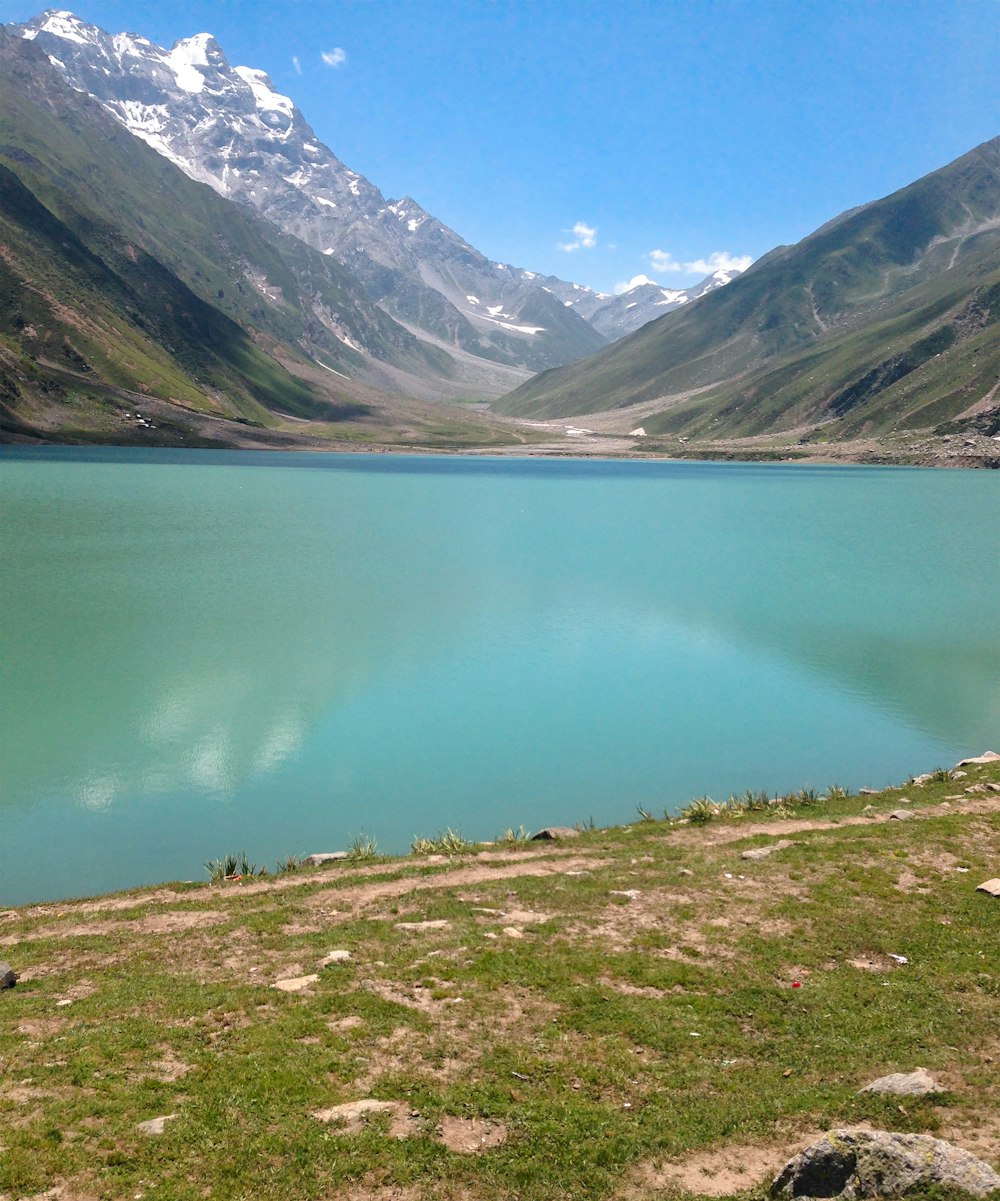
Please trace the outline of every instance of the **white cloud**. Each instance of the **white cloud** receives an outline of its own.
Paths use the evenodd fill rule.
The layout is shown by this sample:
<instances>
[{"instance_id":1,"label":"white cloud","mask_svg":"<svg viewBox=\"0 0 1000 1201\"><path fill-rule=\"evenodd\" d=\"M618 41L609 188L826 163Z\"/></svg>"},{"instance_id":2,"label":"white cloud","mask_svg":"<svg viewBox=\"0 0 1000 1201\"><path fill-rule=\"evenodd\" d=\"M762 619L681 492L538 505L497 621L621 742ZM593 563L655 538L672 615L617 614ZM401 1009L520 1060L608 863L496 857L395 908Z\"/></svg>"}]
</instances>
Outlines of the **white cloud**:
<instances>
[{"instance_id":1,"label":"white cloud","mask_svg":"<svg viewBox=\"0 0 1000 1201\"><path fill-rule=\"evenodd\" d=\"M726 252L714 252L706 259L702 258L684 264L685 269L692 273L704 275L710 274L716 271L744 271L754 262L751 255L733 256Z\"/></svg>"},{"instance_id":2,"label":"white cloud","mask_svg":"<svg viewBox=\"0 0 1000 1201\"><path fill-rule=\"evenodd\" d=\"M616 295L620 295L633 289L640 286L650 284L656 285L656 282L644 274L638 274L628 281L619 282L614 285L613 292Z\"/></svg>"},{"instance_id":3,"label":"white cloud","mask_svg":"<svg viewBox=\"0 0 1000 1201\"><path fill-rule=\"evenodd\" d=\"M712 252L709 256L686 262L677 262L670 252L656 249L649 253L649 261L653 270L659 274L676 273L705 276L717 271L745 271L751 264L754 259L750 255L734 256L726 252Z\"/></svg>"},{"instance_id":4,"label":"white cloud","mask_svg":"<svg viewBox=\"0 0 1000 1201\"><path fill-rule=\"evenodd\" d=\"M566 252L572 252L582 248L593 249L596 245L597 228L588 226L582 221L575 223L570 232L574 235L575 240L568 243L558 243L558 248Z\"/></svg>"},{"instance_id":5,"label":"white cloud","mask_svg":"<svg viewBox=\"0 0 1000 1201\"><path fill-rule=\"evenodd\" d=\"M292 64L297 75L301 75L301 64L298 56L292 56Z\"/></svg>"},{"instance_id":6,"label":"white cloud","mask_svg":"<svg viewBox=\"0 0 1000 1201\"><path fill-rule=\"evenodd\" d=\"M337 68L346 62L347 56L346 52L340 47L336 47L331 50L321 52L322 61L327 65L333 68Z\"/></svg>"}]
</instances>

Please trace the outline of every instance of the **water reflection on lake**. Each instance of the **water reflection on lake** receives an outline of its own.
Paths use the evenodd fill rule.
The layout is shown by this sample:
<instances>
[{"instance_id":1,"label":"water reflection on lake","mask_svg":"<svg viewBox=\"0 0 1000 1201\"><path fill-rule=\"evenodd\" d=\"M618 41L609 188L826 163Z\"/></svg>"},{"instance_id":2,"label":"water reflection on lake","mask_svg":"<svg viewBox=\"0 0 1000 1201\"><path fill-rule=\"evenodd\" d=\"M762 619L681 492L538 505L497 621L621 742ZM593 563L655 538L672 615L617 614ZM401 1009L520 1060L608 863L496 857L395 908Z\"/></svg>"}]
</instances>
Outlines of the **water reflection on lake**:
<instances>
[{"instance_id":1,"label":"water reflection on lake","mask_svg":"<svg viewBox=\"0 0 1000 1201\"><path fill-rule=\"evenodd\" d=\"M658 812L703 792L887 782L992 746L1000 725L1000 478L995 473L837 468L63 449L5 452L1 462L4 698L0 807L0 903L90 892L166 878L199 878L203 860L237 849L268 863L287 853L338 848L364 830L392 851L448 825L485 838L508 826L629 820L639 803Z\"/></svg>"}]
</instances>

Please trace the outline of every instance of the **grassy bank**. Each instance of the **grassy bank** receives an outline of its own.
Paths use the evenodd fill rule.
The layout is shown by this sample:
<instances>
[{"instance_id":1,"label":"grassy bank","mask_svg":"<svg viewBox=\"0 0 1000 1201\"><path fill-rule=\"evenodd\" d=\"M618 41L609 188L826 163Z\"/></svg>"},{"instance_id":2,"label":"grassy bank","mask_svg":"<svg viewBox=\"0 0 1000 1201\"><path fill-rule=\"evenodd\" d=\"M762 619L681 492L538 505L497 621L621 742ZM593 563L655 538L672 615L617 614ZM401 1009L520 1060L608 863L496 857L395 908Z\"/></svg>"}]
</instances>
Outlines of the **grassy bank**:
<instances>
[{"instance_id":1,"label":"grassy bank","mask_svg":"<svg viewBox=\"0 0 1000 1201\"><path fill-rule=\"evenodd\" d=\"M762 1186L793 1151L831 1126L868 1122L882 1129L936 1133L1000 1165L1000 902L975 889L1000 869L1000 766L994 762L869 796L798 796L785 805L695 805L681 822L639 815L633 825L547 843L514 841L388 860L348 861L267 881L169 886L92 900L33 906L0 914L0 953L22 977L0 997L0 1195L9 1198L379 1198L617 1198L763 1195ZM944 1090L925 1099L857 1093L877 1075L928 1068ZM386 1103L368 1114L314 1115L360 1099ZM161 1133L145 1134L138 1123L169 1115Z\"/></svg>"}]
</instances>

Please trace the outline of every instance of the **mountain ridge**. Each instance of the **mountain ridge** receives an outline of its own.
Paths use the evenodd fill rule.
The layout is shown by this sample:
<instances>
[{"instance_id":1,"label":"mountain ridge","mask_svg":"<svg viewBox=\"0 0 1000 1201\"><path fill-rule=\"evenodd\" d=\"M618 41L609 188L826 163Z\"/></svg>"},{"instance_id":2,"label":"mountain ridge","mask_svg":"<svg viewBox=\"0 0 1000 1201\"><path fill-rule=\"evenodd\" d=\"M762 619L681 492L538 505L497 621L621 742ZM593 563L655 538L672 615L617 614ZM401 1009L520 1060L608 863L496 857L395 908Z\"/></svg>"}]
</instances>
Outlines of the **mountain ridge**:
<instances>
[{"instance_id":1,"label":"mountain ridge","mask_svg":"<svg viewBox=\"0 0 1000 1201\"><path fill-rule=\"evenodd\" d=\"M705 437L717 426L720 433L752 435L801 427L829 427L822 438L903 427L928 428L962 418L963 411L987 394L1000 369L994 326L1000 317L995 290L1000 281L1000 138L995 138L899 191L837 217L794 246L776 248L727 287L708 294L699 304L662 317L583 363L539 375L494 405L502 413L533 417L576 416L662 401L662 410L643 414L646 432Z\"/></svg>"},{"instance_id":2,"label":"mountain ridge","mask_svg":"<svg viewBox=\"0 0 1000 1201\"><path fill-rule=\"evenodd\" d=\"M50 10L13 29L39 44L75 87L95 97L123 125L190 175L225 195L252 204L281 228L328 254L336 255L364 283L372 298L400 321L483 358L534 371L559 365L590 353L655 316L663 299L611 297L587 287L490 260L410 197L389 200L365 177L347 167L318 139L294 101L278 92L264 70L230 64L215 38L205 32L177 41L169 51L136 34L109 34L63 10ZM682 304L727 281L714 272L689 290L663 289L667 305ZM540 328L521 311L527 303L550 324ZM571 312L560 314L539 293L553 295Z\"/></svg>"}]
</instances>

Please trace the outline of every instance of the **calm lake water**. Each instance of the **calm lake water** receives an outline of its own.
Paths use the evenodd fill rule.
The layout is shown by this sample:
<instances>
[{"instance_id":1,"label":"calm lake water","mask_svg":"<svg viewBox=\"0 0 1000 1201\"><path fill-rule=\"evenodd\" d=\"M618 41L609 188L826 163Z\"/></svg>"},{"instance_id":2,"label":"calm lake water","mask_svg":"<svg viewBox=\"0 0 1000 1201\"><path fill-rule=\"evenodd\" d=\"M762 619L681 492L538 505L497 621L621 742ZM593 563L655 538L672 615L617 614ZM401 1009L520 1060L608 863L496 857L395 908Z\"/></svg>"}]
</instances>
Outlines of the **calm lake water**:
<instances>
[{"instance_id":1,"label":"calm lake water","mask_svg":"<svg viewBox=\"0 0 1000 1201\"><path fill-rule=\"evenodd\" d=\"M742 789L882 785L997 745L1000 719L1000 473L798 466L105 450L5 450L0 461L3 695L0 812L0 903L13 904L172 879L205 879L204 860L237 850L271 866L284 854L341 849L363 833L391 852L450 826L471 838L489 838L509 827L630 821L640 804L659 814L705 792L719 798Z\"/></svg>"}]
</instances>

